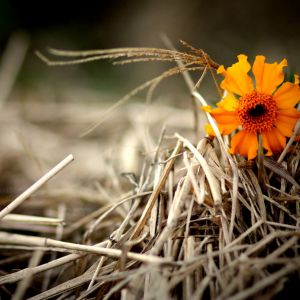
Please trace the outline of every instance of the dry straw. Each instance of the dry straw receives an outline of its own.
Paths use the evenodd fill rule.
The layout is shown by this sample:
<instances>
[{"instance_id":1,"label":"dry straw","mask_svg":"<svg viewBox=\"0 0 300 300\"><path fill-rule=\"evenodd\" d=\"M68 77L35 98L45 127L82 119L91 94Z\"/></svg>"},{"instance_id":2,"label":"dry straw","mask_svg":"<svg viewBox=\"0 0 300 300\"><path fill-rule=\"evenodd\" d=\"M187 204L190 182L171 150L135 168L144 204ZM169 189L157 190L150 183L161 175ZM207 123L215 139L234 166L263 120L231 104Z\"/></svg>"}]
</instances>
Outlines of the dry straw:
<instances>
[{"instance_id":1,"label":"dry straw","mask_svg":"<svg viewBox=\"0 0 300 300\"><path fill-rule=\"evenodd\" d=\"M260 163L244 161L241 157L233 157L228 154L226 141L222 138L212 118L206 113L209 121L217 133L215 141L204 137L195 145L187 138L175 132L173 138L174 142L166 156L166 146L171 144L163 133L150 160L145 160L145 166L141 174L132 191L117 201L109 196L111 202L88 214L79 214L77 221L66 225L62 233L63 242L55 238L50 234L38 236L0 232L1 251L14 250L13 255L0 261L0 266L12 269L0 278L3 293L13 293L14 287L18 286L15 298L25 295L30 299L161 299L247 299L257 297L269 299L283 291L287 291L289 282L299 280L298 273L300 268L299 241L300 234L299 225L300 208L299 201L299 145L293 142L296 132L277 161L273 158L260 157L264 170L258 168ZM197 90L187 71L212 71L218 66L202 51L189 46L190 52L160 49L133 48L72 52L50 50L51 54L73 59L53 62L41 54L37 54L49 65L64 65L104 59L123 59L117 63L127 63L143 61L176 61L179 65L133 91L110 110L115 108L133 94L146 87L153 87L164 78L178 73L182 73L197 106L206 104L205 100ZM48 287L44 292L40 289L47 270L52 270ZM55 258L49 259L49 252L64 253ZM16 271L14 267L18 261L22 261L23 269ZM120 177L113 177L115 184L120 184ZM30 254L42 250L31 259ZM107 118L107 114L93 128ZM26 278L28 273L33 287ZM44 256L40 262L38 255Z\"/></svg>"}]
</instances>

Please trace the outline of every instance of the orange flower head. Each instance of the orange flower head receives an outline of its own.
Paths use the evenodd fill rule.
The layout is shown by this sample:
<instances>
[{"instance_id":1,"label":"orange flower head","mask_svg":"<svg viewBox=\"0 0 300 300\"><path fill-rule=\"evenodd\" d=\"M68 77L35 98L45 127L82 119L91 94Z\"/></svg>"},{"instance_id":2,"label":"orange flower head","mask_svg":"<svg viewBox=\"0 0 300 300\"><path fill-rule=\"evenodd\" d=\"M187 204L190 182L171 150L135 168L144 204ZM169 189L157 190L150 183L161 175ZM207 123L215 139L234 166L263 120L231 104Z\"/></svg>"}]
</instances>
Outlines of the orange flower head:
<instances>
[{"instance_id":1,"label":"orange flower head","mask_svg":"<svg viewBox=\"0 0 300 300\"><path fill-rule=\"evenodd\" d=\"M241 97L239 101L239 106L237 112L238 117L241 124L244 129L250 132L260 132L272 129L275 120L277 115L277 107L276 103L271 95L260 93L254 91Z\"/></svg>"},{"instance_id":2,"label":"orange flower head","mask_svg":"<svg viewBox=\"0 0 300 300\"><path fill-rule=\"evenodd\" d=\"M299 102L300 98L299 78L296 74L294 83L288 82L284 82L284 75L283 68L287 66L287 62L284 58L279 64L276 62L272 64L265 63L265 57L260 55L256 57L252 68L252 72L254 76L254 82L248 74L251 68L246 55L238 55L238 62L225 69L223 65L219 67L218 74L222 74L225 77L221 83L221 88L224 89L226 96L217 104L217 108L213 109L206 107L205 110L211 114L216 121L221 134L229 134L237 129L241 130L232 137L230 152L234 154L238 153L251 159L257 157L258 143L258 134L262 135L262 146L267 151L266 155L271 155L282 151L286 144L286 138L291 136L295 125L300 116L300 113L295 109L295 105ZM211 135L213 132L211 126L206 126L207 133Z\"/></svg>"}]
</instances>

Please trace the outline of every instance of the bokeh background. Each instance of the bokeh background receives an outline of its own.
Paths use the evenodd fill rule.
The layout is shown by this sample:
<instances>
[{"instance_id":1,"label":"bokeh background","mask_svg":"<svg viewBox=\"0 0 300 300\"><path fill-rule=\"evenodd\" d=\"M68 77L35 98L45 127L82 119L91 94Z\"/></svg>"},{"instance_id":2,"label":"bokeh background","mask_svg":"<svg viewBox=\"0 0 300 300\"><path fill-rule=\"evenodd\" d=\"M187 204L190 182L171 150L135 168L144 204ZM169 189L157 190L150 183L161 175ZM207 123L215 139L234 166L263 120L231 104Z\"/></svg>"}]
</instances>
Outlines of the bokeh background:
<instances>
[{"instance_id":1,"label":"bokeh background","mask_svg":"<svg viewBox=\"0 0 300 300\"><path fill-rule=\"evenodd\" d=\"M185 1L177 0L128 0L124 1L112 0L85 1L81 3L71 3L67 1L30 1L0 0L0 50L4 49L11 34L20 30L26 32L30 40L30 48L27 54L24 66L18 77L18 82L28 86L47 81L55 88L69 82L80 81L81 85L86 85L90 88L112 91L122 94L141 82L150 78L164 69L165 65L158 64L118 67L112 67L109 62L93 63L84 66L59 68L55 70L48 68L37 59L33 52L36 49L42 50L49 46L62 49L71 49L82 50L132 46L165 47L160 38L163 32L176 44L181 39L196 47L202 48L212 56L218 63L231 64L238 53L247 53L252 60L254 55L262 53L272 60L279 60L283 57L287 58L292 69L299 72L300 58L298 53L300 30L298 13L300 9L300 3L296 0L289 0L284 2L279 0L252 1L192 0ZM173 89L185 89L184 85L174 81Z\"/></svg>"}]
</instances>

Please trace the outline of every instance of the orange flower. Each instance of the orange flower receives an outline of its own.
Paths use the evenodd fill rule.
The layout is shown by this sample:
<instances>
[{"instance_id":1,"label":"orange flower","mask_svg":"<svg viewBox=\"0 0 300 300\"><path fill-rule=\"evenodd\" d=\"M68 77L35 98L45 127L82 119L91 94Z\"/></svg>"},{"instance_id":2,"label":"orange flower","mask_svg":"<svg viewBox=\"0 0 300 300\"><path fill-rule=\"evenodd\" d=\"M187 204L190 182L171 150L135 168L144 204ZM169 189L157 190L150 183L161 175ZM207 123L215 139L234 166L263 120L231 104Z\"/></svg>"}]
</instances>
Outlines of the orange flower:
<instances>
[{"instance_id":1,"label":"orange flower","mask_svg":"<svg viewBox=\"0 0 300 300\"><path fill-rule=\"evenodd\" d=\"M296 75L294 83L284 82L284 75L283 68L287 66L286 58L279 63L276 62L272 64L265 63L265 57L260 55L256 57L252 69L255 81L248 74L251 68L246 55L238 55L238 62L225 69L224 66L220 66L217 72L223 75L224 79L221 83L221 88L225 90L225 97L217 104L217 108L204 107L204 110L210 113L216 121L221 134L227 135L231 133L236 129L241 129L238 133L234 135L231 141L230 153L234 154L238 153L251 159L257 157L258 143L258 134L262 135L262 147L267 150L266 156L282 151L286 144L286 137L290 137L300 114L295 108L300 99L299 79ZM206 130L209 135L213 133L211 126L206 126Z\"/></svg>"}]
</instances>

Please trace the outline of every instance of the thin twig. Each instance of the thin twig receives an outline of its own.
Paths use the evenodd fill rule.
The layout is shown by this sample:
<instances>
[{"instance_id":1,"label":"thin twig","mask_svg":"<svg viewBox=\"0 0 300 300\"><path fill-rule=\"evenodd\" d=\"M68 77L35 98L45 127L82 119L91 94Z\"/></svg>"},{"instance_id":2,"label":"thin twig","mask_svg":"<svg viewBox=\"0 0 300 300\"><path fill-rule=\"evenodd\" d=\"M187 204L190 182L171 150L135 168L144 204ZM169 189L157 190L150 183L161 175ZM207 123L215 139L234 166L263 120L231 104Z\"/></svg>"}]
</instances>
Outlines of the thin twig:
<instances>
[{"instance_id":1,"label":"thin twig","mask_svg":"<svg viewBox=\"0 0 300 300\"><path fill-rule=\"evenodd\" d=\"M122 251L118 249L111 249L100 247L91 246L79 244L64 242L51 239L29 236L14 234L9 234L4 232L0 232L0 243L16 245L25 245L37 247L41 246L44 247L49 247L50 251L52 249L50 247L55 247L65 249L80 251L106 256L114 258L120 258L122 255ZM136 253L132 252L128 252L127 255L128 258L147 263L151 263L161 265L177 265L169 259L164 259L156 256Z\"/></svg>"},{"instance_id":2,"label":"thin twig","mask_svg":"<svg viewBox=\"0 0 300 300\"><path fill-rule=\"evenodd\" d=\"M24 192L14 200L7 206L2 210L0 212L0 220L16 208L21 204L48 181L74 160L73 155L71 154L68 156L53 168L49 171L37 181Z\"/></svg>"}]
</instances>

